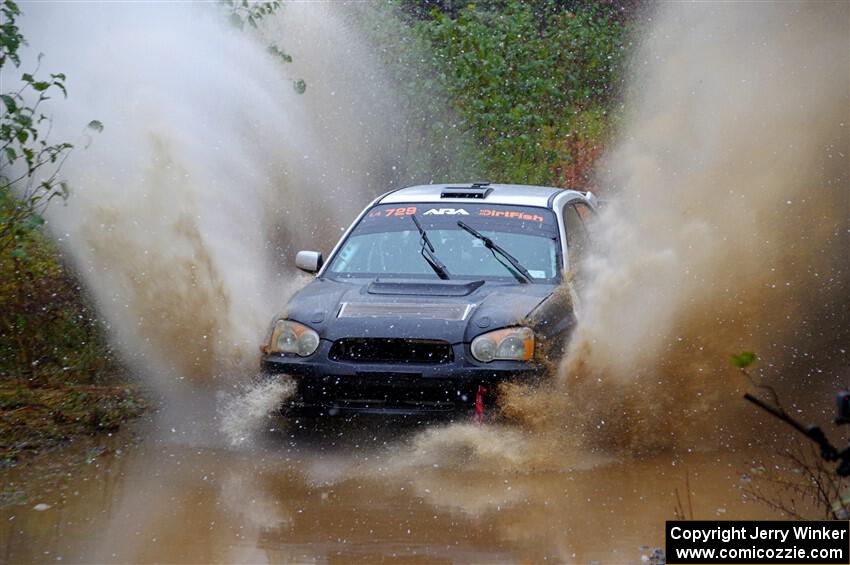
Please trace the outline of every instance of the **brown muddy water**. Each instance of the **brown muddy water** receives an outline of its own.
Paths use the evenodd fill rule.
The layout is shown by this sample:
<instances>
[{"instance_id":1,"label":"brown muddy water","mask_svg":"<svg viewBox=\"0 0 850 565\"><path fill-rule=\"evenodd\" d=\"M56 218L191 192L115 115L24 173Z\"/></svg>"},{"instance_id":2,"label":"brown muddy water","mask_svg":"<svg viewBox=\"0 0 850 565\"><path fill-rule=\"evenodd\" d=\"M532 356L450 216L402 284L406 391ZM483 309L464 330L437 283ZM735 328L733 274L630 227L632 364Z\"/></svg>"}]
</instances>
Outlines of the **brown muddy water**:
<instances>
[{"instance_id":1,"label":"brown muddy water","mask_svg":"<svg viewBox=\"0 0 850 565\"><path fill-rule=\"evenodd\" d=\"M664 520L675 518L677 505L697 518L763 519L777 517L767 507L746 498L747 475L770 459L764 453L750 451L665 454L626 461L602 460L581 468L506 470L436 463L399 465L395 458L410 449L409 442L422 427L360 421L335 424L311 433L270 432L251 450L232 450L186 445L148 429L153 424L103 440L94 439L2 472L4 492L0 518L0 562L520 562L636 563L663 544Z\"/></svg>"}]
</instances>

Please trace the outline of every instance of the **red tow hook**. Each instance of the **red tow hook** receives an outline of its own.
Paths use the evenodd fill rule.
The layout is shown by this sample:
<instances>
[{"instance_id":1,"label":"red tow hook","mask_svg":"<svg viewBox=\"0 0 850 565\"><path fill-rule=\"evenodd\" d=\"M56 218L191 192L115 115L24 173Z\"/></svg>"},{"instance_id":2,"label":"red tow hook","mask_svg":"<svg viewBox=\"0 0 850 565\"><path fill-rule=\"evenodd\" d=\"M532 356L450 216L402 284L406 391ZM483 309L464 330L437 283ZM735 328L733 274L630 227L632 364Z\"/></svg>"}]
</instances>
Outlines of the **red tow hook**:
<instances>
[{"instance_id":1,"label":"red tow hook","mask_svg":"<svg viewBox=\"0 0 850 565\"><path fill-rule=\"evenodd\" d=\"M482 424L484 420L484 396L487 394L488 390L485 386L479 385L477 391L475 401L475 420L478 424Z\"/></svg>"}]
</instances>

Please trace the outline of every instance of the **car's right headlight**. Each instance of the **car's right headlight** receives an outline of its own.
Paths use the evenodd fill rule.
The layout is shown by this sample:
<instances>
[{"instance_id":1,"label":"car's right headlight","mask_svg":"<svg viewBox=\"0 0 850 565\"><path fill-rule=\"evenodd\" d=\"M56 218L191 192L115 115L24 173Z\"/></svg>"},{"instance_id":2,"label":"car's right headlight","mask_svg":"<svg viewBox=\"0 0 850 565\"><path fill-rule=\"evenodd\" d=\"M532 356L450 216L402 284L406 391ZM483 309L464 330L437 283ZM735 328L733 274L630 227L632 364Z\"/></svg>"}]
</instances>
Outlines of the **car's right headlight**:
<instances>
[{"instance_id":1,"label":"car's right headlight","mask_svg":"<svg viewBox=\"0 0 850 565\"><path fill-rule=\"evenodd\" d=\"M473 339L470 349L473 356L477 360L485 363L495 360L511 360L528 361L533 357L534 349L534 334L530 327L511 327L482 334Z\"/></svg>"},{"instance_id":2,"label":"car's right headlight","mask_svg":"<svg viewBox=\"0 0 850 565\"><path fill-rule=\"evenodd\" d=\"M273 328L269 345L268 352L273 353L290 353L305 357L314 353L318 348L320 341L318 334L310 328L302 324L293 321L285 320L278 320L275 324Z\"/></svg>"}]
</instances>

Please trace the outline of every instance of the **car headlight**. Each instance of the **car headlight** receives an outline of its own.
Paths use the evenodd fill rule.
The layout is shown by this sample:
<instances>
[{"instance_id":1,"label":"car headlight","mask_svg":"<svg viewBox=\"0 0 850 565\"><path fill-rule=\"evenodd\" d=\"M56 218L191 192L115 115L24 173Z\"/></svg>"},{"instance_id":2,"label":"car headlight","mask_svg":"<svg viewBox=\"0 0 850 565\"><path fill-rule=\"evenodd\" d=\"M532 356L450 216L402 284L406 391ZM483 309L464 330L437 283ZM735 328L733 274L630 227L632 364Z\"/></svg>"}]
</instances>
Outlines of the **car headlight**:
<instances>
[{"instance_id":1,"label":"car headlight","mask_svg":"<svg viewBox=\"0 0 850 565\"><path fill-rule=\"evenodd\" d=\"M495 360L515 360L526 361L532 359L534 351L534 333L529 327L512 327L486 333L474 338L471 344L471 353L478 360L485 363Z\"/></svg>"},{"instance_id":2,"label":"car headlight","mask_svg":"<svg viewBox=\"0 0 850 565\"><path fill-rule=\"evenodd\" d=\"M320 341L317 333L309 327L299 323L287 320L278 320L275 324L272 332L268 351L274 353L293 353L303 357L309 356L317 350Z\"/></svg>"}]
</instances>

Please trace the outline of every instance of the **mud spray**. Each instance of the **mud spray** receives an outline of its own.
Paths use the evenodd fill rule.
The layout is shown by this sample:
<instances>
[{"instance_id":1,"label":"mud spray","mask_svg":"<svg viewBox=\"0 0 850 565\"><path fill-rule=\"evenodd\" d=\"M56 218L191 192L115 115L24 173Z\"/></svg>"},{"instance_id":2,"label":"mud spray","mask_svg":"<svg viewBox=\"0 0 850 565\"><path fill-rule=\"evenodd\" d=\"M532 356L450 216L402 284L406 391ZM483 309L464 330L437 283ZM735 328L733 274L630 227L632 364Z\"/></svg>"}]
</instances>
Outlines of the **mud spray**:
<instances>
[{"instance_id":1,"label":"mud spray","mask_svg":"<svg viewBox=\"0 0 850 565\"><path fill-rule=\"evenodd\" d=\"M799 4L703 4L690 6L676 3L661 8L634 59L623 132L599 172L602 185L616 192L620 201L600 221L601 254L589 263L584 317L559 374L560 386L572 407L589 406L590 410L567 410L566 414L581 414L575 426L590 443L636 449L672 445L696 448L716 429L727 435L737 407L746 408L736 395L747 383L727 367L730 353L751 349L777 368L761 376L780 387L791 404L800 389L835 385L848 379L846 345L848 318L848 155L849 64L848 57L848 7L845 3Z\"/></svg>"},{"instance_id":2,"label":"mud spray","mask_svg":"<svg viewBox=\"0 0 850 565\"><path fill-rule=\"evenodd\" d=\"M163 396L184 428L208 428L208 414L186 419L193 405L209 406L209 396L248 380L258 369L258 347L271 319L302 280L290 267L295 249L306 248L330 249L342 230L372 197L403 180L395 177L403 167L393 146L405 123L379 66L333 4L289 3L257 33L232 27L226 9L216 4L171 4L28 3L23 21L29 42L48 54L41 70L67 73L68 99L52 106L55 139L76 139L78 147L62 172L73 188L67 204L52 207L48 223L83 276L124 359ZM228 406L243 416L225 418L225 425L251 427L263 409L276 402L251 390ZM93 118L106 125L102 133L78 139L80 130ZM295 60L287 65L266 50L271 43L279 46ZM279 398L292 390L286 383L262 390ZM293 87L293 79L305 79L308 93L300 96ZM245 438L245 429L230 429L229 438Z\"/></svg>"},{"instance_id":3,"label":"mud spray","mask_svg":"<svg viewBox=\"0 0 850 565\"><path fill-rule=\"evenodd\" d=\"M588 452L628 457L660 449L713 449L765 438L762 426L747 416L753 410L739 398L749 383L729 366L730 353L753 350L761 357L759 376L778 389L788 408L826 422L832 415L806 409L811 405L830 412L832 391L850 382L848 355L848 277L850 190L848 183L849 76L847 3L665 3L647 17L624 97L624 120L614 144L596 173L612 203L596 222L597 251L584 266L582 318L553 386L539 390L513 386L504 391L502 411L523 426L500 431L458 426L423 433L401 460L502 468L568 467L587 461Z\"/></svg>"}]
</instances>

